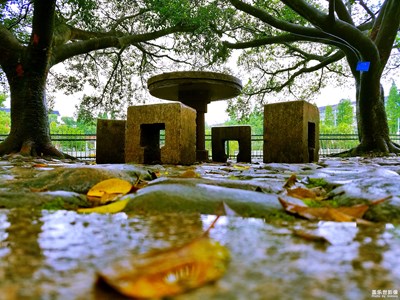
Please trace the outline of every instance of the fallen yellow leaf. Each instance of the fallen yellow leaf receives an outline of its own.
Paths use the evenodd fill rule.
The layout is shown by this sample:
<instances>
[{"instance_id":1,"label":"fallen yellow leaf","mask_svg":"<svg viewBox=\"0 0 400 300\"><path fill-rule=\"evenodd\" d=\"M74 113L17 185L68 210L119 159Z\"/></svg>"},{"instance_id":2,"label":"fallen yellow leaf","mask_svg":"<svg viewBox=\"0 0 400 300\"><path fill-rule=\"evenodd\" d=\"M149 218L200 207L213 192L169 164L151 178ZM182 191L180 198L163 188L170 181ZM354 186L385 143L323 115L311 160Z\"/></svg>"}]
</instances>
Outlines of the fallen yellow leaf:
<instances>
[{"instance_id":1,"label":"fallen yellow leaf","mask_svg":"<svg viewBox=\"0 0 400 300\"><path fill-rule=\"evenodd\" d=\"M100 182L95 185L88 191L87 196L96 197L101 197L105 194L125 194L129 193L132 187L132 184L128 181L116 178L112 178Z\"/></svg>"},{"instance_id":2,"label":"fallen yellow leaf","mask_svg":"<svg viewBox=\"0 0 400 300\"><path fill-rule=\"evenodd\" d=\"M124 199L126 200L122 200L111 203L111 204L99 206L91 208L81 208L77 210L77 212L82 213L99 213L103 214L110 213L116 213L122 211L126 206L129 201L129 199Z\"/></svg>"},{"instance_id":3,"label":"fallen yellow leaf","mask_svg":"<svg viewBox=\"0 0 400 300\"><path fill-rule=\"evenodd\" d=\"M225 273L230 257L228 249L221 245L216 241L211 239L206 235L191 242L179 247L156 252L153 252L139 256L123 259L104 269L99 272L99 279L126 296L143 299L161 298L180 294L218 279Z\"/></svg>"},{"instance_id":4,"label":"fallen yellow leaf","mask_svg":"<svg viewBox=\"0 0 400 300\"><path fill-rule=\"evenodd\" d=\"M250 168L250 166L246 165L234 164L233 167L234 169L241 170L249 170Z\"/></svg>"}]
</instances>

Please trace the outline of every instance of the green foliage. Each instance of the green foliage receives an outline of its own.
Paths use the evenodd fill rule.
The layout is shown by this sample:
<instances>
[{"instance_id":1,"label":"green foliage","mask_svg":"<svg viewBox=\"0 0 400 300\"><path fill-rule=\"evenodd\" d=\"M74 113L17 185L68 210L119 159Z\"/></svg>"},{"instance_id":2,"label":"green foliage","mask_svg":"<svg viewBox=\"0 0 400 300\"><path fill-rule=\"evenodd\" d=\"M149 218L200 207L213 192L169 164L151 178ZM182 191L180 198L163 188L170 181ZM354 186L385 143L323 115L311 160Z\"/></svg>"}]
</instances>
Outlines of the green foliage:
<instances>
[{"instance_id":1,"label":"green foliage","mask_svg":"<svg viewBox=\"0 0 400 300\"><path fill-rule=\"evenodd\" d=\"M77 123L82 125L86 128L93 132L93 130L96 126L96 119L93 111L91 108L90 100L91 102L93 97L86 96L85 98L84 96L83 102L77 107Z\"/></svg>"},{"instance_id":2,"label":"green foliage","mask_svg":"<svg viewBox=\"0 0 400 300\"><path fill-rule=\"evenodd\" d=\"M264 118L263 109L256 107L248 115L240 116L240 117L236 115L232 112L230 120L227 121L223 124L227 126L240 125L251 125L251 133L254 137L254 135L263 135ZM237 141L228 141L226 147L227 145L227 154L232 157L238 150L238 145ZM252 143L252 151L262 151L263 147L262 142L254 141ZM232 119L232 115L234 116Z\"/></svg>"},{"instance_id":3,"label":"green foliage","mask_svg":"<svg viewBox=\"0 0 400 300\"><path fill-rule=\"evenodd\" d=\"M335 125L335 117L334 115L332 106L326 106L325 113L325 117L323 121L323 124L327 127L334 127Z\"/></svg>"},{"instance_id":4,"label":"green foliage","mask_svg":"<svg viewBox=\"0 0 400 300\"><path fill-rule=\"evenodd\" d=\"M62 122L67 126L72 127L76 127L77 123L77 121L72 117L62 116L64 117L61 117Z\"/></svg>"},{"instance_id":5,"label":"green foliage","mask_svg":"<svg viewBox=\"0 0 400 300\"><path fill-rule=\"evenodd\" d=\"M17 38L21 43L26 44L28 43L30 34L30 29L32 18L31 14L33 5L31 5L30 1L8 1L4 4L0 5L0 20L1 24L17 37Z\"/></svg>"},{"instance_id":6,"label":"green foliage","mask_svg":"<svg viewBox=\"0 0 400 300\"><path fill-rule=\"evenodd\" d=\"M250 114L249 116L239 119L231 119L223 124L226 125L250 125L252 129L252 134L255 135L262 135L263 133L263 121L264 123L263 116L263 111L255 110L253 110Z\"/></svg>"},{"instance_id":7,"label":"green foliage","mask_svg":"<svg viewBox=\"0 0 400 300\"><path fill-rule=\"evenodd\" d=\"M52 113L48 114L48 119L50 124L53 122L58 123L58 116L55 114L50 114Z\"/></svg>"},{"instance_id":8,"label":"green foliage","mask_svg":"<svg viewBox=\"0 0 400 300\"><path fill-rule=\"evenodd\" d=\"M94 149L94 143L90 140L76 140L85 135L90 134L94 134L96 130L95 126L88 124L77 122L74 118L70 117L61 117L62 124L58 120L57 115L53 114L49 115L50 132L53 140L53 144L60 150L64 152L69 152L86 151L89 149Z\"/></svg>"},{"instance_id":9,"label":"green foliage","mask_svg":"<svg viewBox=\"0 0 400 300\"><path fill-rule=\"evenodd\" d=\"M325 134L354 134L355 132L354 117L353 108L350 100L346 99L342 99L339 103L337 107L336 114L334 111L332 106L327 106L325 109L325 118L320 120L320 133Z\"/></svg>"},{"instance_id":10,"label":"green foliage","mask_svg":"<svg viewBox=\"0 0 400 300\"><path fill-rule=\"evenodd\" d=\"M385 108L386 108L387 119L388 121L389 131L391 134L395 134L399 132L400 122L400 94L398 89L394 81L393 81L390 89L388 98L387 99Z\"/></svg>"},{"instance_id":11,"label":"green foliage","mask_svg":"<svg viewBox=\"0 0 400 300\"><path fill-rule=\"evenodd\" d=\"M5 94L1 94L0 92L0 106L2 109L4 106L5 108L4 103L6 100L6 95Z\"/></svg>"},{"instance_id":12,"label":"green foliage","mask_svg":"<svg viewBox=\"0 0 400 300\"><path fill-rule=\"evenodd\" d=\"M341 99L338 105L337 116L337 125L352 125L354 121L354 117L353 108L350 100L348 99Z\"/></svg>"},{"instance_id":13,"label":"green foliage","mask_svg":"<svg viewBox=\"0 0 400 300\"><path fill-rule=\"evenodd\" d=\"M10 130L11 122L10 118L10 114L6 112L2 111L0 111L0 134L9 134Z\"/></svg>"}]
</instances>

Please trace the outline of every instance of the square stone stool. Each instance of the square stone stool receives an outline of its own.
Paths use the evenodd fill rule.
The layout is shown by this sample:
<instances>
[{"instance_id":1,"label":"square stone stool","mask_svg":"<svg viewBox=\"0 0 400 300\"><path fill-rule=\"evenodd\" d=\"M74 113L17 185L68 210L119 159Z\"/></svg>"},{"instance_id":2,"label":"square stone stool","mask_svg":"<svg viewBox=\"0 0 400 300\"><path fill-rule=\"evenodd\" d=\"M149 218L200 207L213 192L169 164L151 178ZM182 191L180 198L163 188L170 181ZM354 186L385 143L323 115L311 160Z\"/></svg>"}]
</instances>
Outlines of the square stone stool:
<instances>
[{"instance_id":1,"label":"square stone stool","mask_svg":"<svg viewBox=\"0 0 400 300\"><path fill-rule=\"evenodd\" d=\"M264 130L263 161L266 163L272 162L285 163L305 163L318 161L319 143L319 111L317 107L305 101L292 101L286 102L269 104L264 106Z\"/></svg>"},{"instance_id":2,"label":"square stone stool","mask_svg":"<svg viewBox=\"0 0 400 300\"><path fill-rule=\"evenodd\" d=\"M125 161L128 162L150 164L156 163L171 164L193 164L196 159L196 110L177 102L175 103L168 103L134 106L128 107L127 122L125 140ZM161 133L165 133L165 141L163 146L160 140Z\"/></svg>"},{"instance_id":3,"label":"square stone stool","mask_svg":"<svg viewBox=\"0 0 400 300\"><path fill-rule=\"evenodd\" d=\"M237 156L237 162L251 162L251 126L245 125L240 125L236 126L231 126L211 127L212 153L212 160L216 162L226 162L228 157L228 156L225 152L225 142L230 140L234 140L238 141L239 147L239 152Z\"/></svg>"},{"instance_id":4,"label":"square stone stool","mask_svg":"<svg viewBox=\"0 0 400 300\"><path fill-rule=\"evenodd\" d=\"M97 119L96 144L96 164L117 163L124 163L125 161L124 149L125 145L125 134L126 120L119 120Z\"/></svg>"}]
</instances>

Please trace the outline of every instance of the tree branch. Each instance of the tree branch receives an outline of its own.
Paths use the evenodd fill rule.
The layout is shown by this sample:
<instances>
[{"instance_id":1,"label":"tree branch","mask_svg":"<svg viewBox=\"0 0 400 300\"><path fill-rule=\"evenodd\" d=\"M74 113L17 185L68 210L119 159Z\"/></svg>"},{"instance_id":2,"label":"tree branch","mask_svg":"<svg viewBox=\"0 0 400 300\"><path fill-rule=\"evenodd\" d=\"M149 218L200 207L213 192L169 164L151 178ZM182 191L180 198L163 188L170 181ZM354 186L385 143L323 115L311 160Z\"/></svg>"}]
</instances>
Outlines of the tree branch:
<instances>
[{"instance_id":1,"label":"tree branch","mask_svg":"<svg viewBox=\"0 0 400 300\"><path fill-rule=\"evenodd\" d=\"M319 10L314 6L303 0L280 0L298 14L307 20L317 28L321 27L325 27L326 24L332 25L330 21L329 15L324 14L324 13Z\"/></svg>"},{"instance_id":2,"label":"tree branch","mask_svg":"<svg viewBox=\"0 0 400 300\"><path fill-rule=\"evenodd\" d=\"M335 22L335 10L336 12L335 4L336 0L329 0L329 23L330 21L333 25Z\"/></svg>"},{"instance_id":3,"label":"tree branch","mask_svg":"<svg viewBox=\"0 0 400 300\"><path fill-rule=\"evenodd\" d=\"M125 21L131 19L137 18L138 16L142 15L147 12L149 12L149 10L147 9L141 9L137 14L125 16L119 19L115 20L115 23L112 25L111 30L117 30L115 29Z\"/></svg>"},{"instance_id":4,"label":"tree branch","mask_svg":"<svg viewBox=\"0 0 400 300\"><path fill-rule=\"evenodd\" d=\"M345 57L345 54L340 50L326 58L318 64L311 67L306 67L302 68L294 73L284 82L278 86L272 87L266 87L258 91L250 93L244 93L248 96L251 96L262 93L266 93L274 91L280 91L294 82L295 79L301 75L314 72L318 70L322 69L326 67L332 63L340 60ZM304 63L300 62L294 66L287 68L283 69L273 73L269 73L269 75L275 76L286 71L290 71L295 69ZM268 73L268 72L264 71L264 72Z\"/></svg>"},{"instance_id":5,"label":"tree branch","mask_svg":"<svg viewBox=\"0 0 400 300\"><path fill-rule=\"evenodd\" d=\"M376 16L375 15L369 8L365 3L364 0L359 0L359 3L364 9L371 18L373 20L375 20Z\"/></svg>"},{"instance_id":6,"label":"tree branch","mask_svg":"<svg viewBox=\"0 0 400 300\"><path fill-rule=\"evenodd\" d=\"M229 0L230 3L236 8L256 18L257 18L265 23L270 25L280 30L286 31L292 33L311 37L316 36L320 36L321 32L317 29L298 25L278 19L269 14L265 11L261 9L255 7L239 0Z\"/></svg>"},{"instance_id":7,"label":"tree branch","mask_svg":"<svg viewBox=\"0 0 400 300\"><path fill-rule=\"evenodd\" d=\"M22 46L18 41L14 35L12 35L10 31L6 28L0 24L0 64L4 70L6 65L7 64L11 62L16 63L16 62L18 55L22 49Z\"/></svg>"},{"instance_id":8,"label":"tree branch","mask_svg":"<svg viewBox=\"0 0 400 300\"><path fill-rule=\"evenodd\" d=\"M352 25L354 25L354 21L353 21L351 16L342 0L334 0L335 2L335 10L337 15L339 19Z\"/></svg>"},{"instance_id":9,"label":"tree branch","mask_svg":"<svg viewBox=\"0 0 400 300\"><path fill-rule=\"evenodd\" d=\"M304 40L305 37L301 37L297 35L291 34L281 34L283 35L275 36L270 36L246 42L231 43L225 41L224 40L223 45L231 49L243 49L257 47L274 44L280 44L299 41Z\"/></svg>"},{"instance_id":10,"label":"tree branch","mask_svg":"<svg viewBox=\"0 0 400 300\"><path fill-rule=\"evenodd\" d=\"M81 54L87 53L91 51L104 49L109 47L122 48L138 43L156 39L173 33L184 32L193 32L196 28L192 26L175 26L148 33L133 35L120 36L116 35L90 39L66 44L55 48L54 53L53 61L53 65L54 65L74 56Z\"/></svg>"},{"instance_id":11,"label":"tree branch","mask_svg":"<svg viewBox=\"0 0 400 300\"><path fill-rule=\"evenodd\" d=\"M389 58L400 24L400 0L387 0L384 5L384 11L381 11L380 15L383 15L382 21L376 36L375 43L379 51L382 66L384 66Z\"/></svg>"}]
</instances>

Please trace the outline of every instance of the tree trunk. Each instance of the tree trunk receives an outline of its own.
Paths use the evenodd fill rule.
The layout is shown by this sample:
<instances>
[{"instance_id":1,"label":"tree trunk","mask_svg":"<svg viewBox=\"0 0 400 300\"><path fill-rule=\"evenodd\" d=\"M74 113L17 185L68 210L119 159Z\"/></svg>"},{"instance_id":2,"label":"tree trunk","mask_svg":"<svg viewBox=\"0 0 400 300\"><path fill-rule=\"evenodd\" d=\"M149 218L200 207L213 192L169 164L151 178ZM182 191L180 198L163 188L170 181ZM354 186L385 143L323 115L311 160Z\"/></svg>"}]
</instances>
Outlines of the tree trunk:
<instances>
[{"instance_id":1,"label":"tree trunk","mask_svg":"<svg viewBox=\"0 0 400 300\"><path fill-rule=\"evenodd\" d=\"M11 96L11 132L4 142L0 144L0 155L15 153L19 153L23 155L40 156L49 156L64 157L64 155L53 146L51 142L48 120L48 115L45 94L48 71L50 67L49 60L52 49L51 49L54 26L55 0L47 1L34 0L34 11L30 41L27 46L15 45L19 42L10 36L10 43L14 45L15 52L9 54L2 67L6 74L9 83Z\"/></svg>"},{"instance_id":2,"label":"tree trunk","mask_svg":"<svg viewBox=\"0 0 400 300\"><path fill-rule=\"evenodd\" d=\"M9 79L11 96L11 132L4 142L0 146L0 155L12 153L19 153L23 155L42 156L52 156L63 157L62 153L55 149L51 142L48 119L48 115L45 94L45 86L46 78L40 78L44 76L31 72L22 70L21 64L18 68L20 73L17 73L11 80Z\"/></svg>"},{"instance_id":3,"label":"tree trunk","mask_svg":"<svg viewBox=\"0 0 400 300\"><path fill-rule=\"evenodd\" d=\"M379 154L398 153L400 152L400 147L390 140L389 131L385 109L384 94L382 86L380 84L380 76L373 70L369 72L364 72L356 79L357 97L357 113L358 131L360 143L355 149L350 150L350 155L359 155L373 153Z\"/></svg>"}]
</instances>

